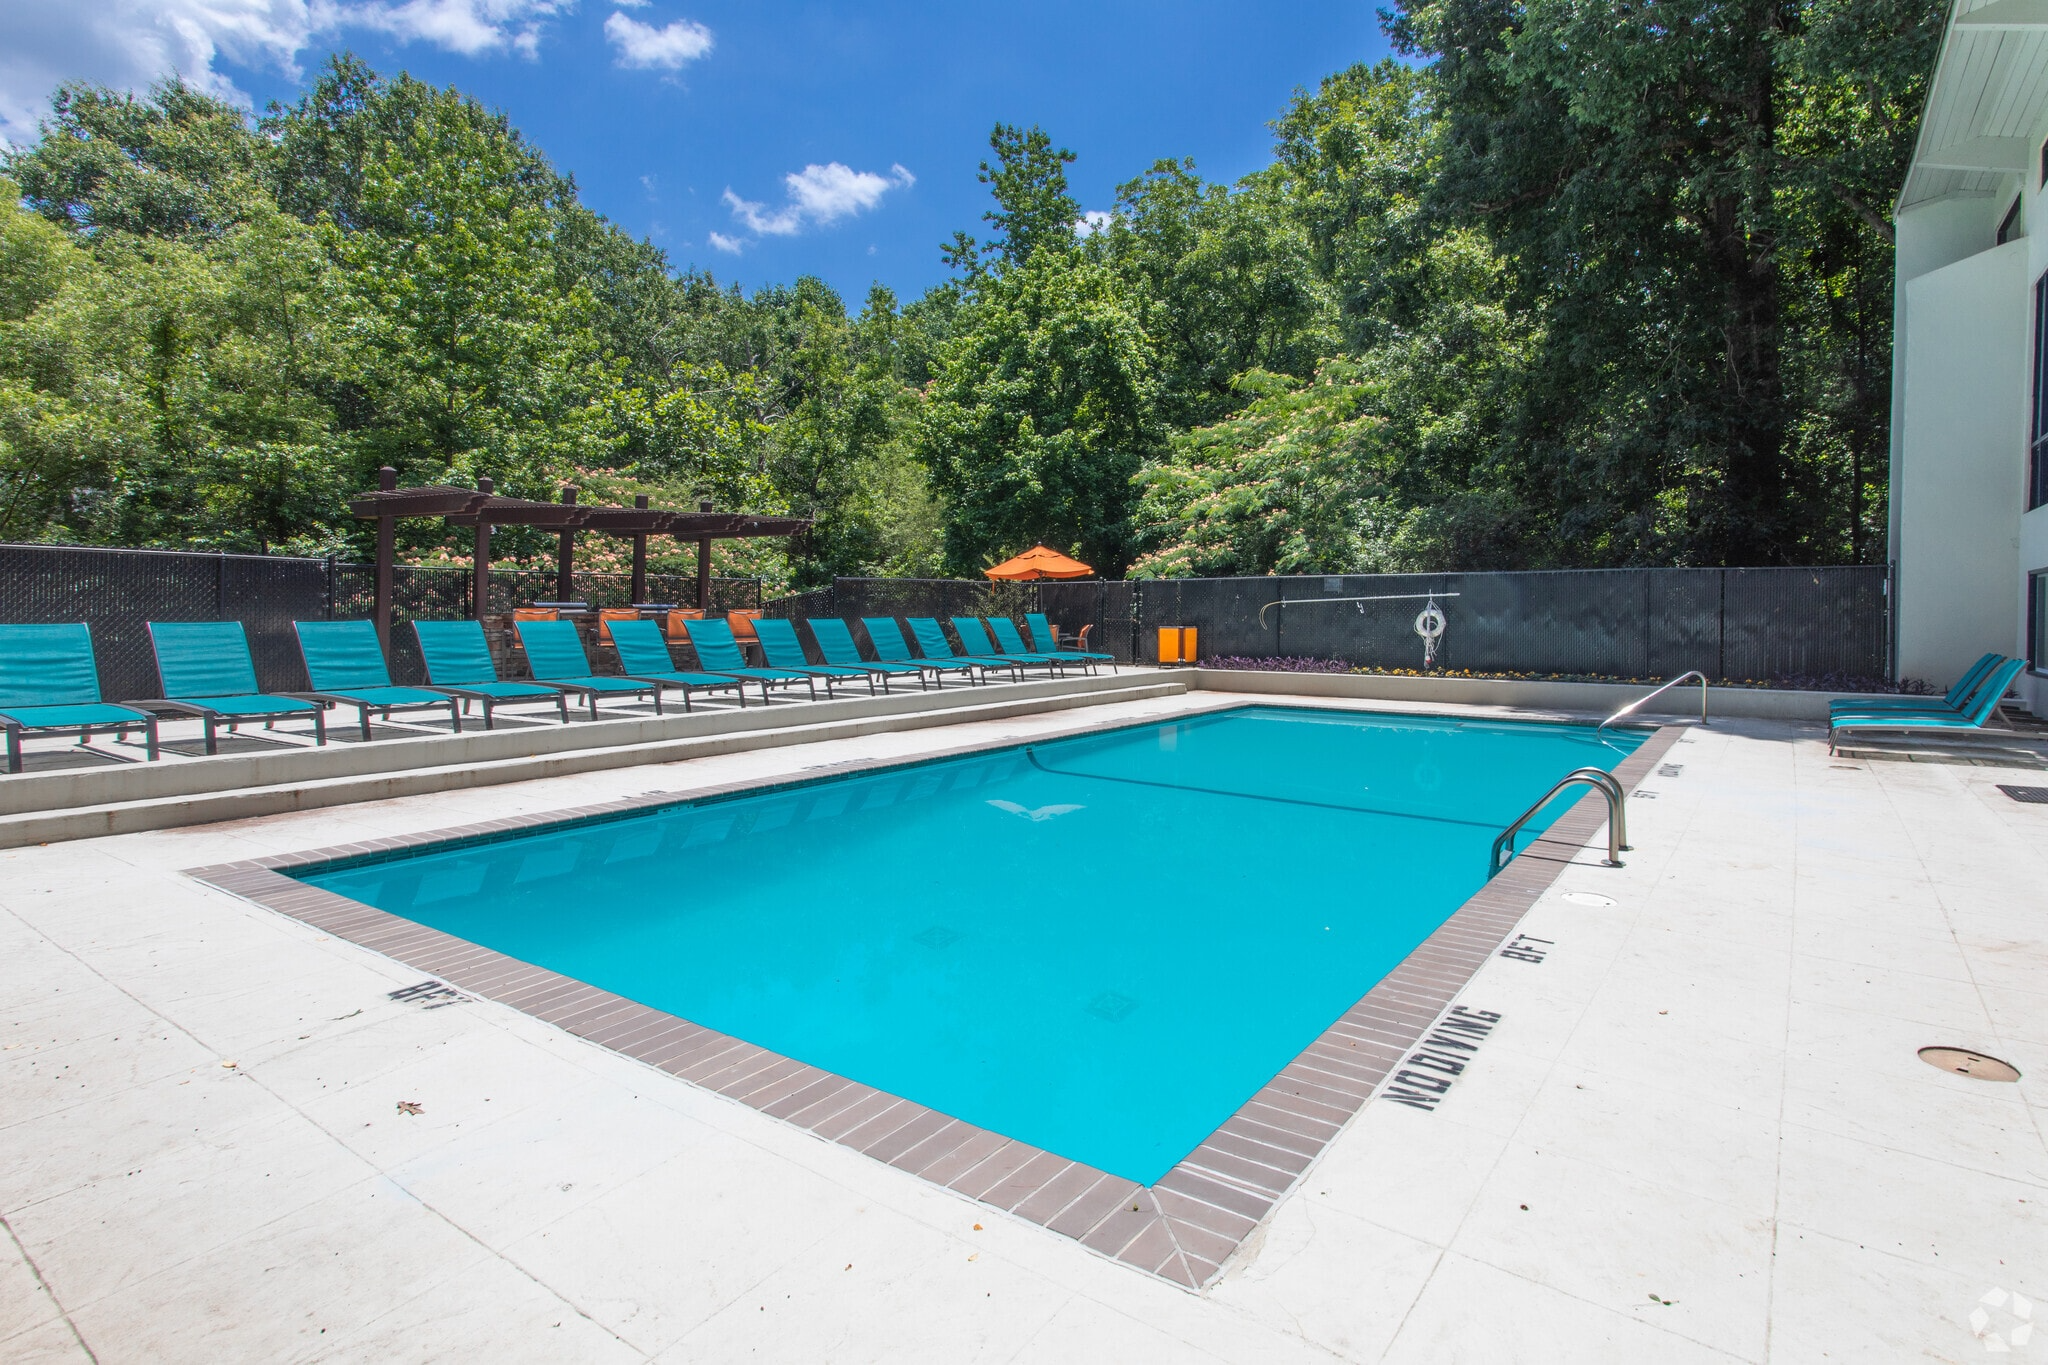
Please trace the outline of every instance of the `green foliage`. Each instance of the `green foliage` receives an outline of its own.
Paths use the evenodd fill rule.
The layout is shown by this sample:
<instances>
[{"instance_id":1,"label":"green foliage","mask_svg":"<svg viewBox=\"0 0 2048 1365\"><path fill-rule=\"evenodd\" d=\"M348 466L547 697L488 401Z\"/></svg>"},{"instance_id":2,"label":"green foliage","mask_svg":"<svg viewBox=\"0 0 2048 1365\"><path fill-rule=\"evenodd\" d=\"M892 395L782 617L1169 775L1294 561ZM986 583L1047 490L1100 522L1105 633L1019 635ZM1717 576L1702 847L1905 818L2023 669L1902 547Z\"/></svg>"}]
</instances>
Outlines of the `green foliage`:
<instances>
[{"instance_id":1,"label":"green foliage","mask_svg":"<svg viewBox=\"0 0 2048 1365\"><path fill-rule=\"evenodd\" d=\"M1119 574L1133 556L1129 520L1136 493L1130 481L1145 460L1162 450L1164 435L1154 413L1154 356L1132 300L1114 272L1073 252L1041 247L1025 264L1002 267L983 278L939 354L937 375L927 389L917 437L919 454L947 505L945 560L955 572L970 573L1039 542L1067 550L1109 574Z\"/></svg>"},{"instance_id":2,"label":"green foliage","mask_svg":"<svg viewBox=\"0 0 2048 1365\"><path fill-rule=\"evenodd\" d=\"M595 332L596 302L579 280L565 288L557 278L551 186L530 176L530 162L493 119L451 91L420 101L398 135L377 145L362 161L353 210L371 228L350 232L323 215L323 233L347 292L343 301L355 340L348 380L362 418L348 425L369 470L391 464L407 484L491 476L509 493L544 496L571 466L608 464L618 444L615 367L605 364Z\"/></svg>"},{"instance_id":3,"label":"green foliage","mask_svg":"<svg viewBox=\"0 0 2048 1365\"><path fill-rule=\"evenodd\" d=\"M52 221L88 234L101 231L168 237L216 236L244 219L252 202L261 202L272 149L250 133L240 109L196 91L174 78L157 86L146 99L94 87L63 87L57 91L39 144L8 158L8 172L24 196Z\"/></svg>"},{"instance_id":4,"label":"green foliage","mask_svg":"<svg viewBox=\"0 0 2048 1365\"><path fill-rule=\"evenodd\" d=\"M366 547L346 500L390 463L407 483L492 477L502 491L544 498L575 481L587 496L813 515L816 529L789 544L721 545L721 566L804 588L841 575L967 573L1042 540L1116 575L1870 560L1884 525L1892 305L1888 204L1904 171L1946 8L1932 0L1694 0L1625 9L1588 0L1402 0L1385 22L1410 59L1337 71L1278 111L1271 164L1231 186L1205 181L1188 160L1163 159L1119 188L1112 213L1083 224L1066 176L1075 156L1037 126L996 124L986 162L988 242L960 232L942 252L956 276L906 302L877 286L856 310L816 278L742 294L618 231L497 110L343 55L261 122L173 80L140 98L84 86L58 90L39 141L0 160L0 411L0 537L359 553ZM405 524L409 554L459 557L465 537L428 522ZM543 555L549 538L506 527L497 544L510 557ZM656 563L688 564L695 546L653 545Z\"/></svg>"}]
</instances>

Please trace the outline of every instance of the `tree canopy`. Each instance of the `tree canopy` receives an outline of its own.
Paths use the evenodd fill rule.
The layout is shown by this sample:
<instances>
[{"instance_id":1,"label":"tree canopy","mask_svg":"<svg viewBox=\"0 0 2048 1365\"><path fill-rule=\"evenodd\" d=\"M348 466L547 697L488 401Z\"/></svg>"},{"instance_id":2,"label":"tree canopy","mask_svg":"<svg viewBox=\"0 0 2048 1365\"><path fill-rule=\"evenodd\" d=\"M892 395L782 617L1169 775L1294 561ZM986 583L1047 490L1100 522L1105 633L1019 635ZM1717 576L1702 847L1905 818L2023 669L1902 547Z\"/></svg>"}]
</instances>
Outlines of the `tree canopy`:
<instances>
[{"instance_id":1,"label":"tree canopy","mask_svg":"<svg viewBox=\"0 0 2048 1365\"><path fill-rule=\"evenodd\" d=\"M1404 59L1336 72L1277 111L1270 164L1232 185L1168 156L1121 184L1111 212L1083 216L1066 178L1076 155L1040 126L996 125L979 175L991 194L982 240L963 230L939 250L952 276L913 300L877 287L854 307L811 277L745 295L619 231L502 115L461 94L337 57L296 101L255 119L173 79L141 97L85 86L56 91L40 139L0 164L0 538L350 554L363 548L345 500L389 463L410 483L492 476L501 490L544 498L563 483L816 517L799 544L729 550L780 585L808 586L841 574L969 573L1042 540L1117 575L1867 561L1879 553L1885 509L1893 245L1885 209L1903 174L1946 9L1930 0L1752 0L1621 8L1585 0L1402 0L1384 18ZM437 527L407 526L409 554L460 556Z\"/></svg>"}]
</instances>

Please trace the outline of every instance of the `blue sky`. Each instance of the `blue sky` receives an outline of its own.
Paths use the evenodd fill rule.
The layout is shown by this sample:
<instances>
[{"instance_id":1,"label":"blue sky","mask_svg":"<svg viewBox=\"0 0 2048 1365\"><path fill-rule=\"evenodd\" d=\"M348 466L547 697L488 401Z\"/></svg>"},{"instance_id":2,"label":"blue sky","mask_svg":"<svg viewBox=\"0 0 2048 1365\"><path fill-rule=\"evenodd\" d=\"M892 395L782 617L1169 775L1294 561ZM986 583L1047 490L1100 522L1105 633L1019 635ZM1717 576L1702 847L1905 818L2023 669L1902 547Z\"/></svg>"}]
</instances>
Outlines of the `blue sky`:
<instances>
[{"instance_id":1,"label":"blue sky","mask_svg":"<svg viewBox=\"0 0 2048 1365\"><path fill-rule=\"evenodd\" d=\"M1115 186L1165 156L1192 156L1205 176L1231 180L1268 160L1270 121L1297 87L1388 49L1370 4L1310 0L1276 10L1207 0L1111 4L1068 1L1025 7L866 4L612 3L559 0L82 0L0 15L0 133L19 140L55 81L81 78L139 87L164 68L255 106L292 98L331 51L349 47L379 68L456 86L501 109L580 184L585 201L632 233L662 244L678 267L695 264L749 289L813 272L839 289L854 307L875 279L909 299L946 275L937 250L956 228L980 232L987 191L974 178L994 122L1037 123L1080 156L1069 175L1084 209L1109 208Z\"/></svg>"}]
</instances>

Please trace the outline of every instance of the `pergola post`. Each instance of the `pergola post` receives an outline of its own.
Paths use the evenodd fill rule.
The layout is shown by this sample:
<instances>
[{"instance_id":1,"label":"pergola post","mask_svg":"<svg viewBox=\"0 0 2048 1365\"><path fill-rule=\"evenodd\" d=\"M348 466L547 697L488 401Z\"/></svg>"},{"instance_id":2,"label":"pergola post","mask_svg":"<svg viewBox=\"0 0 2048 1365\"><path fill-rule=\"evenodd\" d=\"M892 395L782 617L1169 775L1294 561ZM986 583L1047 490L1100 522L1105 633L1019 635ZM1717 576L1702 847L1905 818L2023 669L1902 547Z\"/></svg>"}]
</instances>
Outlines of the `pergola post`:
<instances>
[{"instance_id":1,"label":"pergola post","mask_svg":"<svg viewBox=\"0 0 2048 1365\"><path fill-rule=\"evenodd\" d=\"M646 601L646 568L647 534L637 533L632 536L633 548L629 605L637 606ZM634 505L637 510L649 508L649 495L642 494L635 497Z\"/></svg>"},{"instance_id":2,"label":"pergola post","mask_svg":"<svg viewBox=\"0 0 2048 1365\"><path fill-rule=\"evenodd\" d=\"M708 535L699 539L696 584L697 608L708 614L711 603L711 557L712 539ZM714 511L711 500L702 500L699 504L699 512L708 513Z\"/></svg>"},{"instance_id":3,"label":"pergola post","mask_svg":"<svg viewBox=\"0 0 2048 1365\"><path fill-rule=\"evenodd\" d=\"M395 517L387 514L378 516L373 601L373 616L380 646L388 658L393 611L395 542ZM378 470L378 489L383 492L393 492L397 486L397 470L387 465Z\"/></svg>"},{"instance_id":4,"label":"pergola post","mask_svg":"<svg viewBox=\"0 0 2048 1365\"><path fill-rule=\"evenodd\" d=\"M475 618L481 623L487 616L491 527L487 521L479 520L474 533L473 568L473 595ZM494 492L494 481L488 477L480 477L477 482L478 492L487 498Z\"/></svg>"},{"instance_id":5,"label":"pergola post","mask_svg":"<svg viewBox=\"0 0 2048 1365\"><path fill-rule=\"evenodd\" d=\"M564 528L559 533L558 548L557 601L573 601L573 549L574 533L572 529ZM574 485L564 485L559 499L564 506L577 504L578 490Z\"/></svg>"}]
</instances>

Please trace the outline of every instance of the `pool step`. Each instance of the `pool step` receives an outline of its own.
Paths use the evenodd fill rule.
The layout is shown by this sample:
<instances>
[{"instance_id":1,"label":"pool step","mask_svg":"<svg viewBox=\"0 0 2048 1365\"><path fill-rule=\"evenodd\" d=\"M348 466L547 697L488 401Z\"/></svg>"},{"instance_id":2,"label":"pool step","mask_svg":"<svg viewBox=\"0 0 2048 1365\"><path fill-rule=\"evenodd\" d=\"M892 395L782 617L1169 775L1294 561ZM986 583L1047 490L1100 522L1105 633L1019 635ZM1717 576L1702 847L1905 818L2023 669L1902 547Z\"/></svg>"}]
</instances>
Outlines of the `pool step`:
<instances>
[{"instance_id":1,"label":"pool step","mask_svg":"<svg viewBox=\"0 0 2048 1365\"><path fill-rule=\"evenodd\" d=\"M95 791L110 784L88 779L156 777L189 788L195 776L212 776L206 789L10 812L0 816L0 848L185 826L724 754L1180 695L1188 690L1187 680L1167 673L1134 671L1118 675L769 707L515 731L481 732L144 768L41 775L0 784L10 794L17 784L44 783L57 795L58 779L72 778L72 790ZM360 772L363 758L397 759Z\"/></svg>"}]
</instances>

